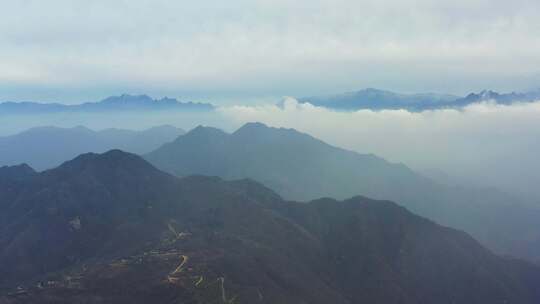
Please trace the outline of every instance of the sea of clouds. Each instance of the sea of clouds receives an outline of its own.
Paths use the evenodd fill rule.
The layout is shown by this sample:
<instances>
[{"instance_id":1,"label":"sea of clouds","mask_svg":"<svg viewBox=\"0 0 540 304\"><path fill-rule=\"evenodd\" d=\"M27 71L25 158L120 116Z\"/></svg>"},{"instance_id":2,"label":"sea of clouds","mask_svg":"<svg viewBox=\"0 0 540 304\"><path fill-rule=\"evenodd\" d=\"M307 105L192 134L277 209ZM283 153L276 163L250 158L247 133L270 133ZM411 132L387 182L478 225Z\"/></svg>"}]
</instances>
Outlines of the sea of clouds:
<instances>
[{"instance_id":1,"label":"sea of clouds","mask_svg":"<svg viewBox=\"0 0 540 304\"><path fill-rule=\"evenodd\" d=\"M224 107L219 109L222 115L236 127L246 122L259 121L271 126L292 128L308 133L333 145L364 153L373 153L394 162L400 162L439 180L459 184L473 184L486 187L494 186L510 192L517 193L530 197L540 197L539 191L536 186L540 180L540 101L531 103L518 103L511 105L500 105L490 102L474 104L462 109L449 109L426 111L417 113L404 110L385 110L381 111L361 110L354 112L340 112L298 102L293 98L286 98L281 105L241 106Z\"/></svg>"},{"instance_id":2,"label":"sea of clouds","mask_svg":"<svg viewBox=\"0 0 540 304\"><path fill-rule=\"evenodd\" d=\"M243 124L249 122L261 122L274 127L293 128L311 135L333 145L362 153L373 153L390 161L402 163L441 182L456 184L471 184L484 187L493 187L526 197L528 201L540 203L540 160L540 101L529 103L518 103L511 105L499 105L492 102L474 104L462 109L448 109L419 112L396 110L340 112L299 102L293 98L286 98L278 104L220 106L215 112L197 113L154 112L148 113L111 113L107 114L85 113L75 113L11 116L1 116L0 136L12 135L32 127L47 126L71 127L81 125L96 130L108 128L142 129L168 124L188 130L199 125L213 126L232 132Z\"/></svg>"}]
</instances>

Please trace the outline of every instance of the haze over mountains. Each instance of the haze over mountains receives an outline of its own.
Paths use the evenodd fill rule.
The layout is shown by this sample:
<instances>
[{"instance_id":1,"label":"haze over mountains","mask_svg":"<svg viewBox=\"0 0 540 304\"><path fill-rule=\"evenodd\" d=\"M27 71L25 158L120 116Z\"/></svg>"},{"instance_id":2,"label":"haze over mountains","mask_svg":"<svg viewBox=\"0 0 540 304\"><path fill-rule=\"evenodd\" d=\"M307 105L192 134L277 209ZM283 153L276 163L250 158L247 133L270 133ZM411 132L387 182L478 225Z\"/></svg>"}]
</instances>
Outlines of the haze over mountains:
<instances>
[{"instance_id":1,"label":"haze over mountains","mask_svg":"<svg viewBox=\"0 0 540 304\"><path fill-rule=\"evenodd\" d=\"M161 1L42 1L3 1L0 15L0 304L540 304L540 1L433 0Z\"/></svg>"},{"instance_id":2,"label":"haze over mountains","mask_svg":"<svg viewBox=\"0 0 540 304\"><path fill-rule=\"evenodd\" d=\"M135 131L119 129L108 129L96 131L80 126L72 128L44 127L33 128L12 136L0 137L0 166L21 164L25 163L37 170L51 169L80 154L88 152L104 152L115 148L135 153L147 153L172 140L185 132L181 129L170 126L161 126L142 131Z\"/></svg>"},{"instance_id":3,"label":"haze over mountains","mask_svg":"<svg viewBox=\"0 0 540 304\"><path fill-rule=\"evenodd\" d=\"M518 93L514 92L501 94L490 90L485 90L478 93L471 93L465 97L460 97L447 94L422 93L418 94L403 94L371 88L358 91L333 95L306 97L298 99L301 102L307 102L316 106L320 106L332 109L347 111L354 111L364 109L376 110L393 109L404 109L414 112L429 110L455 108L460 108L477 103L490 101L500 104L507 105L518 102L530 102L540 100L540 90L522 93Z\"/></svg>"},{"instance_id":4,"label":"haze over mountains","mask_svg":"<svg viewBox=\"0 0 540 304\"><path fill-rule=\"evenodd\" d=\"M304 97L297 99L300 101L331 109L347 111L354 111L364 109L376 110L393 109L403 109L414 112L439 109L460 108L476 103L490 101L500 104L507 105L518 102L530 102L540 100L540 90L525 92L500 93L489 90L484 90L478 93L471 93L464 97L448 94L425 93L405 94L372 88L367 88L362 90L331 95ZM212 111L217 107L209 103L183 102L173 98L164 97L160 99L154 99L146 95L137 95L124 94L117 96L111 96L97 102L88 102L80 104L45 103L31 102L0 102L0 114L37 114L70 112L75 113L113 112L168 111Z\"/></svg>"},{"instance_id":5,"label":"haze over mountains","mask_svg":"<svg viewBox=\"0 0 540 304\"><path fill-rule=\"evenodd\" d=\"M373 303L397 304L422 303L538 303L540 296L537 286L540 281L540 269L530 264L493 255L464 233L440 226L388 201L376 201L361 197L341 201L322 199L306 203L287 202L270 190L251 180L225 181L218 178L195 176L180 179L159 171L137 156L116 150L101 154L84 154L55 169L21 179L27 172L26 168L13 168L11 172L16 178L0 181L0 193L10 193L10 199L0 198L3 211L0 216L0 285L3 289L0 303L188 303Z\"/></svg>"},{"instance_id":6,"label":"haze over mountains","mask_svg":"<svg viewBox=\"0 0 540 304\"><path fill-rule=\"evenodd\" d=\"M537 266L540 262L540 208L494 188L478 188L464 180L455 183L429 178L400 163L389 162L378 155L345 150L290 128L273 128L261 123L248 123L231 133L215 128L199 126L186 133L177 127L163 126L140 131L110 128L98 132L84 127L40 127L0 138L0 209L0 267L7 275L0 282L0 303L59 303L84 302L145 303L153 301L174 301L200 303L416 303L421 302L454 303L535 303L538 295L533 287L540 283ZM208 115L211 126L220 117L228 120L226 130L249 117L288 116L306 125L320 123L323 129L332 118L341 122L339 132L357 131L358 141L356 151L372 151L364 140L386 141L389 147L411 144L416 142L396 137L388 123L407 129L407 120L415 120L410 130L421 136L420 127L426 126L436 137L443 128L439 123L458 117L459 126L449 122L458 137L478 132L486 149L496 150L488 134L468 123L471 119L487 125L479 113L510 112L501 121L514 121L513 117L533 117L536 111L533 94L499 94L487 91L462 98L430 94L402 95L371 89L358 94L375 98L354 105L369 111L333 107L335 101L318 107L300 103L254 106L217 107L210 111L167 110L149 97L115 97L97 104L106 105L101 111L96 104L73 110L21 111L2 116L7 123L38 124L41 116L65 126L100 122L122 125L127 121L138 129L158 122L191 127L194 120L201 124L199 112ZM535 150L535 145L526 145L537 130L513 136L502 128L495 128L513 157L505 157L506 167L526 163L521 157ZM477 153L452 144L456 141L442 135L448 153ZM370 117L383 126L381 133L372 133ZM116 150L102 155L81 153L105 151L119 149L139 154L144 158ZM525 129L530 119L516 121L516 130ZM513 170L524 174L534 170L534 162L526 168ZM470 233L478 243L467 235L438 224ZM271 125L296 125L278 120Z\"/></svg>"},{"instance_id":7,"label":"haze over mountains","mask_svg":"<svg viewBox=\"0 0 540 304\"><path fill-rule=\"evenodd\" d=\"M388 199L398 202L412 211L442 224L464 230L497 252L540 262L540 210L520 205L517 198L492 189L477 189L473 187L453 187L439 184L413 171L401 164L393 164L373 155L356 153L331 146L306 134L290 129L271 128L259 123L249 123L231 134L210 127L198 127L177 139L146 155L146 159L160 169L179 176L198 174L221 177L227 179L252 178L266 185L287 199L308 200L323 197L343 199L359 194L378 199Z\"/></svg>"},{"instance_id":8,"label":"haze over mountains","mask_svg":"<svg viewBox=\"0 0 540 304\"><path fill-rule=\"evenodd\" d=\"M274 129L259 123L250 123L231 134L210 127L198 127L181 137L182 130L167 126L153 128L145 131L105 130L97 132L81 127L63 129L50 127L32 129L14 136L0 138L0 166L26 163L38 171L54 167L75 156L89 151L101 152L116 148L141 154L156 150L144 156L159 168L180 176L195 174L218 176L228 179L251 178L263 183L287 199L308 200L324 197L345 199L359 194L380 199L391 199L422 215L449 226L465 230L496 252L524 258L540 262L540 211L535 207L524 207L526 202L494 189L483 189L470 186L451 186L439 183L413 171L401 164L392 164L372 154L360 154L333 147L319 140L291 129Z\"/></svg>"},{"instance_id":9,"label":"haze over mountains","mask_svg":"<svg viewBox=\"0 0 540 304\"><path fill-rule=\"evenodd\" d=\"M11 182L16 181L21 181L32 177L36 174L35 170L26 164L19 164L21 165L7 166L0 166L0 181L7 181Z\"/></svg>"},{"instance_id":10,"label":"haze over mountains","mask_svg":"<svg viewBox=\"0 0 540 304\"><path fill-rule=\"evenodd\" d=\"M112 112L167 111L210 111L214 109L213 105L205 103L181 102L175 99L165 97L160 99L153 99L146 95L134 95L125 94L118 96L112 96L104 99L98 102L89 102L80 104L70 105L58 103L15 102L6 102L0 103L0 114L40 114L51 113L74 112Z\"/></svg>"}]
</instances>

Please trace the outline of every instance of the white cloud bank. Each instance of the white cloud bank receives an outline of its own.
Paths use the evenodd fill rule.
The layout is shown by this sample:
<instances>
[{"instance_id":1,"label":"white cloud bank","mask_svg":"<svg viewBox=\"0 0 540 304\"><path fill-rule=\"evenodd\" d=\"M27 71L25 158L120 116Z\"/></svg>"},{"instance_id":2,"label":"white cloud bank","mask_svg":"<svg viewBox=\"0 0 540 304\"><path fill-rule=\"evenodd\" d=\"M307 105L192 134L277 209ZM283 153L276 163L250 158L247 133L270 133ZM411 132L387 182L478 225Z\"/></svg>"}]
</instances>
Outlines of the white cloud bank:
<instances>
[{"instance_id":1,"label":"white cloud bank","mask_svg":"<svg viewBox=\"0 0 540 304\"><path fill-rule=\"evenodd\" d=\"M294 98L286 98L283 108L273 105L251 106L236 106L220 108L220 112L237 126L249 121L260 121L272 126L293 128L310 134L331 144L364 153L373 153L394 162L402 162L416 169L438 168L465 181L472 181L480 185L492 185L509 191L540 196L537 186L540 181L540 102L517 104L508 106L485 103L472 105L460 111L451 109L414 113L403 110L387 110L376 112L369 110L362 110L355 112L338 112L306 104L299 104Z\"/></svg>"}]
</instances>

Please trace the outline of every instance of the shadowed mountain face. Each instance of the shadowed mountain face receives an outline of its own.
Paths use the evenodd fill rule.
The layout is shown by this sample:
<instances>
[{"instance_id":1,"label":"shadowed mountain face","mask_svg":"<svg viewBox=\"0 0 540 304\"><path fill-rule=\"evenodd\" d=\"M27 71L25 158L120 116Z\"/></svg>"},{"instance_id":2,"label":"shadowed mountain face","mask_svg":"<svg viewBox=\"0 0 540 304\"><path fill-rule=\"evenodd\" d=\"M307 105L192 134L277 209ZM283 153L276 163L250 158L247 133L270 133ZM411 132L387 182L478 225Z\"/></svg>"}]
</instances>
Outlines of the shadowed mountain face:
<instances>
[{"instance_id":1,"label":"shadowed mountain face","mask_svg":"<svg viewBox=\"0 0 540 304\"><path fill-rule=\"evenodd\" d=\"M71 105L56 103L15 102L8 102L0 103L0 114L34 114L57 113L90 112L109 112L158 111L210 111L214 109L213 105L205 103L181 102L175 99L165 97L158 100L153 99L146 95L134 95L124 94L119 96L112 96L98 102L90 102L81 104Z\"/></svg>"},{"instance_id":2,"label":"shadowed mountain face","mask_svg":"<svg viewBox=\"0 0 540 304\"><path fill-rule=\"evenodd\" d=\"M161 126L142 131L134 131L118 129L108 129L100 131L93 131L84 127L67 128L47 127L34 128L12 136L0 137L0 165L13 165L25 163L38 170L53 168L65 161L73 158L82 153L91 152L104 152L116 148L135 153L145 153L153 150L165 143L173 140L185 131L171 126Z\"/></svg>"},{"instance_id":3,"label":"shadowed mountain face","mask_svg":"<svg viewBox=\"0 0 540 304\"><path fill-rule=\"evenodd\" d=\"M334 95L299 98L300 102L307 102L317 106L346 111L354 111L364 109L376 110L393 109L404 109L414 112L429 110L452 108L461 108L476 103L487 101L491 101L501 104L511 104L517 102L530 102L540 100L540 90L523 93L517 93L515 92L503 94L491 91L483 91L479 93L472 93L463 98L451 95L424 93L426 94L402 94L370 88L364 90Z\"/></svg>"},{"instance_id":4,"label":"shadowed mountain face","mask_svg":"<svg viewBox=\"0 0 540 304\"><path fill-rule=\"evenodd\" d=\"M0 167L0 183L2 186L0 189L0 202L8 203L12 200L24 190L25 184L28 180L36 176L37 174L32 168L25 164L14 166L6 166ZM1 218L7 214L2 212ZM4 205L0 204L0 208L3 209Z\"/></svg>"},{"instance_id":5,"label":"shadowed mountain face","mask_svg":"<svg viewBox=\"0 0 540 304\"><path fill-rule=\"evenodd\" d=\"M414 212L443 224L466 231L497 252L540 261L540 211L519 206L515 199L497 191L462 188L440 185L414 172L402 164L393 164L372 155L360 154L330 146L310 136L291 129L274 129L259 123L249 123L230 135L214 128L199 127L145 156L153 164L163 170L179 176L198 174L217 176L227 179L252 178L266 185L287 199L309 200L321 197L331 197L342 199L359 194L379 199L388 199L399 202Z\"/></svg>"},{"instance_id":6,"label":"shadowed mountain face","mask_svg":"<svg viewBox=\"0 0 540 304\"><path fill-rule=\"evenodd\" d=\"M20 165L10 166L6 166L0 167L0 181L20 181L28 179L34 176L37 173L31 167L26 164L22 164Z\"/></svg>"},{"instance_id":7,"label":"shadowed mountain face","mask_svg":"<svg viewBox=\"0 0 540 304\"><path fill-rule=\"evenodd\" d=\"M540 270L532 265L495 256L464 233L443 227L413 214L391 202L357 197L343 201L325 199L304 203L284 201L270 190L251 180L227 182L217 178L195 176L180 179L161 172L137 156L119 151L111 151L104 154L85 154L59 167L20 181L22 190L9 200L0 200L5 216L0 219L0 286L4 287L0 303L313 303L538 303L540 295L536 288L540 280ZM0 193L7 185L0 181Z\"/></svg>"},{"instance_id":8,"label":"shadowed mountain face","mask_svg":"<svg viewBox=\"0 0 540 304\"><path fill-rule=\"evenodd\" d=\"M220 176L227 179L252 178L264 183L285 197L292 199L307 200L327 196L342 198L350 197L360 193L367 196L380 197L382 193L398 192L413 185L430 184L429 180L420 177L403 165L390 163L373 155L364 155L336 148L305 134L300 133L292 129L281 129L271 128L259 123L249 123L232 134L228 134L220 130L207 127L198 127L173 142L169 143L146 155L146 159L163 170L182 176L196 174Z\"/></svg>"}]
</instances>

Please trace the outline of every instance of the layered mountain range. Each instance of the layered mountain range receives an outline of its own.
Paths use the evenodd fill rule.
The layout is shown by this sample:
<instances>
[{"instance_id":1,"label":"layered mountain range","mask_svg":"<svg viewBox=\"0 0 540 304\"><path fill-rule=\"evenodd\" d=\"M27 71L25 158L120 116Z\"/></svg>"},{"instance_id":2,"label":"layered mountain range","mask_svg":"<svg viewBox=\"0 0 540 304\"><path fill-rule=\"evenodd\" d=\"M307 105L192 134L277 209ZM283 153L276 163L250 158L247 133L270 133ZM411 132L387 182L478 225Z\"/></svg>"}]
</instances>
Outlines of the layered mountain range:
<instances>
[{"instance_id":1,"label":"layered mountain range","mask_svg":"<svg viewBox=\"0 0 540 304\"><path fill-rule=\"evenodd\" d=\"M197 174L221 177L227 179L251 178L261 182L287 199L308 200L324 197L343 199L359 194L378 199L388 199L398 202L414 212L448 226L464 230L498 253L511 255L540 262L540 210L520 205L519 200L507 194L491 189L482 189L449 186L438 183L415 172L404 165L391 163L371 154L361 154L331 146L315 138L292 129L271 128L259 123L248 123L231 134L209 127L198 127L173 141L144 156L149 161L157 167L178 176Z\"/></svg>"},{"instance_id":2,"label":"layered mountain range","mask_svg":"<svg viewBox=\"0 0 540 304\"><path fill-rule=\"evenodd\" d=\"M146 153L153 150L185 133L182 129L170 126L160 126L141 131L137 131L118 129L107 129L99 131L94 131L85 127L80 126L72 128L46 127L38 127L13 135L0 138L0 166L21 164L25 163L37 170L49 169L57 166L65 161L73 158L80 154L88 152L103 152L113 149L121 149L125 151L136 153Z\"/></svg>"},{"instance_id":3,"label":"layered mountain range","mask_svg":"<svg viewBox=\"0 0 540 304\"><path fill-rule=\"evenodd\" d=\"M364 109L376 110L393 109L404 109L415 112L427 110L446 109L450 108L459 109L475 103L490 102L507 105L519 102L532 102L540 100L540 90L525 92L500 93L489 90L484 90L478 93L471 93L464 97L448 94L426 93L406 94L372 88L362 89L362 90L337 94L314 96L298 98L300 103L309 103L314 105L342 111L354 111ZM111 96L97 102L88 102L80 104L47 103L33 102L0 102L0 115L28 114L67 113L146 112L179 111L188 112L192 111L203 112L213 111L216 107L212 103L183 102L173 98L166 97L159 99L154 99L147 95L136 95L125 94L117 96Z\"/></svg>"},{"instance_id":4,"label":"layered mountain range","mask_svg":"<svg viewBox=\"0 0 540 304\"><path fill-rule=\"evenodd\" d=\"M307 103L336 110L351 111L366 109L374 110L395 109L404 109L415 112L427 110L444 109L452 108L457 109L465 107L472 104L483 102L493 102L506 105L518 102L532 102L540 100L540 90L533 91L522 93L510 92L512 93L499 93L489 90L485 90L478 93L471 93L465 97L461 97L445 94L424 93L418 94L404 94L371 88L358 91L332 95L306 97L298 99L300 102Z\"/></svg>"},{"instance_id":5,"label":"layered mountain range","mask_svg":"<svg viewBox=\"0 0 540 304\"><path fill-rule=\"evenodd\" d=\"M284 200L271 190L252 180L227 181L214 177L195 176L180 178L161 172L136 155L115 150L102 154L84 154L53 169L40 173L30 172L26 166L0 168L0 194L0 205L3 211L0 216L0 303L236 303L449 303L539 303L540 269L528 263L496 256L463 232L440 226L388 201L378 201L357 196L346 200L320 199L305 203Z\"/></svg>"}]
</instances>

